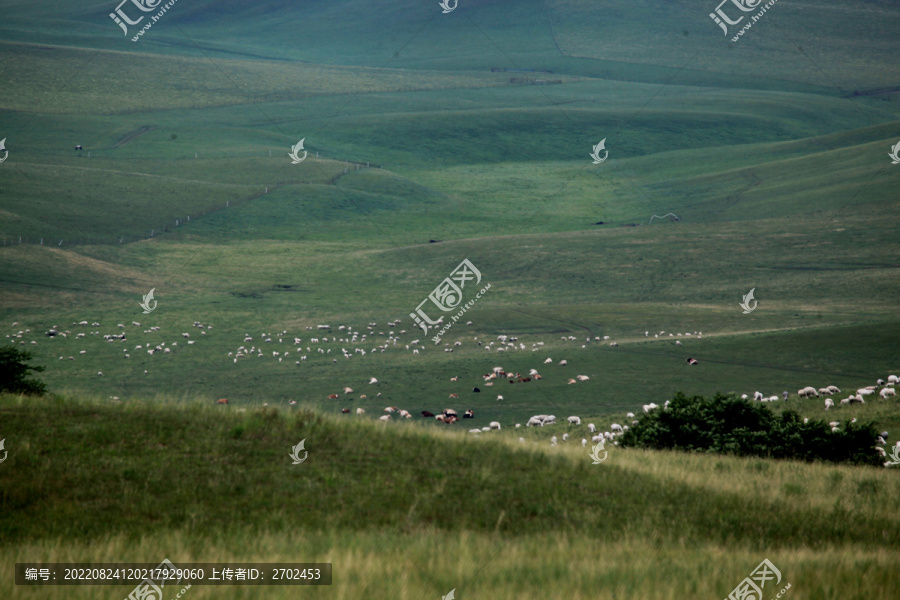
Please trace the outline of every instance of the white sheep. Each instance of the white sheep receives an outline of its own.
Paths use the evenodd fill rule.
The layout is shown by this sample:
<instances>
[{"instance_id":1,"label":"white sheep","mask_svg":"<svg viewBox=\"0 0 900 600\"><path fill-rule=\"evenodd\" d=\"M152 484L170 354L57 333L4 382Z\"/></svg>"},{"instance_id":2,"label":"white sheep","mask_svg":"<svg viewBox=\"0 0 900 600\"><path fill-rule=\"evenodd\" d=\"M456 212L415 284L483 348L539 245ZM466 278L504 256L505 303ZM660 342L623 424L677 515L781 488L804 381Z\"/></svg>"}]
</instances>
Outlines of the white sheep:
<instances>
[{"instance_id":1,"label":"white sheep","mask_svg":"<svg viewBox=\"0 0 900 600\"><path fill-rule=\"evenodd\" d=\"M581 421L580 417L575 416L571 416L567 418L567 420L568 424L573 425L580 425Z\"/></svg>"},{"instance_id":2,"label":"white sheep","mask_svg":"<svg viewBox=\"0 0 900 600\"><path fill-rule=\"evenodd\" d=\"M590 432L593 433L596 431L596 427L593 423L589 423L588 426Z\"/></svg>"},{"instance_id":3,"label":"white sheep","mask_svg":"<svg viewBox=\"0 0 900 600\"><path fill-rule=\"evenodd\" d=\"M562 437L563 442L568 441L568 437L569 437L567 433L564 433Z\"/></svg>"},{"instance_id":4,"label":"white sheep","mask_svg":"<svg viewBox=\"0 0 900 600\"><path fill-rule=\"evenodd\" d=\"M379 417L379 420L384 421L389 421L391 418L391 416L392 415L389 414Z\"/></svg>"},{"instance_id":5,"label":"white sheep","mask_svg":"<svg viewBox=\"0 0 900 600\"><path fill-rule=\"evenodd\" d=\"M495 430L500 430L501 428L501 424L496 421L492 421L494 422L490 422L489 427L490 429Z\"/></svg>"},{"instance_id":6,"label":"white sheep","mask_svg":"<svg viewBox=\"0 0 900 600\"><path fill-rule=\"evenodd\" d=\"M612 423L614 424L611 424L610 428L612 432L622 432L623 430L622 426L616 423Z\"/></svg>"},{"instance_id":7,"label":"white sheep","mask_svg":"<svg viewBox=\"0 0 900 600\"><path fill-rule=\"evenodd\" d=\"M894 389L885 387L881 390L879 394L882 399L885 399L891 396L895 396L895 391Z\"/></svg>"},{"instance_id":8,"label":"white sheep","mask_svg":"<svg viewBox=\"0 0 900 600\"><path fill-rule=\"evenodd\" d=\"M645 413L649 413L652 409L657 409L658 407L659 406L654 403L649 403L651 404L643 405L643 410Z\"/></svg>"},{"instance_id":9,"label":"white sheep","mask_svg":"<svg viewBox=\"0 0 900 600\"><path fill-rule=\"evenodd\" d=\"M837 393L841 393L841 390L835 386L831 385L830 385L825 389L828 389L832 394Z\"/></svg>"},{"instance_id":10,"label":"white sheep","mask_svg":"<svg viewBox=\"0 0 900 600\"><path fill-rule=\"evenodd\" d=\"M357 415L361 415L365 414L365 410L362 408L358 408L357 407L356 412Z\"/></svg>"},{"instance_id":11,"label":"white sheep","mask_svg":"<svg viewBox=\"0 0 900 600\"><path fill-rule=\"evenodd\" d=\"M557 438L556 436L552 436L551 439L551 444L552 446L556 446L557 444Z\"/></svg>"},{"instance_id":12,"label":"white sheep","mask_svg":"<svg viewBox=\"0 0 900 600\"><path fill-rule=\"evenodd\" d=\"M468 433L475 433L480 434L481 432L481 430L479 429L472 429L468 430Z\"/></svg>"},{"instance_id":13,"label":"white sheep","mask_svg":"<svg viewBox=\"0 0 900 600\"><path fill-rule=\"evenodd\" d=\"M889 375L888 380L889 383L893 383L896 384L900 383L900 378L896 375Z\"/></svg>"},{"instance_id":14,"label":"white sheep","mask_svg":"<svg viewBox=\"0 0 900 600\"><path fill-rule=\"evenodd\" d=\"M581 441L583 447L585 447L587 443L587 440L583 438Z\"/></svg>"},{"instance_id":15,"label":"white sheep","mask_svg":"<svg viewBox=\"0 0 900 600\"><path fill-rule=\"evenodd\" d=\"M834 401L829 398L825 400L825 410L827 410L834 407ZM842 400L840 404L844 404L845 402L849 403L849 400Z\"/></svg>"},{"instance_id":16,"label":"white sheep","mask_svg":"<svg viewBox=\"0 0 900 600\"><path fill-rule=\"evenodd\" d=\"M857 395L863 396L867 395L875 393L874 392L874 390L867 388L861 388L857 390Z\"/></svg>"}]
</instances>

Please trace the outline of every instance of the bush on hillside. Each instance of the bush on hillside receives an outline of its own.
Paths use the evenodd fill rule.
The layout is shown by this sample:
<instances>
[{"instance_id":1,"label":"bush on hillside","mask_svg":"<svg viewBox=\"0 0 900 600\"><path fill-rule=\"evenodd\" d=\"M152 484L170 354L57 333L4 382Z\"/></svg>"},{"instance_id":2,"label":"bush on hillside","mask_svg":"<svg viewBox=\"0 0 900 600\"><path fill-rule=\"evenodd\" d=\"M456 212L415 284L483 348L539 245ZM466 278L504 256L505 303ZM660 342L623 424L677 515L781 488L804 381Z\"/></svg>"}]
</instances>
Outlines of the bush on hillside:
<instances>
[{"instance_id":1,"label":"bush on hillside","mask_svg":"<svg viewBox=\"0 0 900 600\"><path fill-rule=\"evenodd\" d=\"M29 371L39 372L44 370L44 366L32 366L25 364L33 358L29 351L21 351L14 347L0 347L0 392L7 392L20 394L41 395L46 391L46 385L41 381L28 378Z\"/></svg>"},{"instance_id":2,"label":"bush on hillside","mask_svg":"<svg viewBox=\"0 0 900 600\"><path fill-rule=\"evenodd\" d=\"M645 415L621 437L621 445L659 449L673 449L761 457L798 459L808 461L818 460L880 466L883 460L875 449L878 433L873 423L845 423L834 433L825 421L818 420L805 423L797 412L788 409L777 416L765 405L718 393L711 401L698 396L689 398L678 392L666 410L657 409Z\"/></svg>"}]
</instances>

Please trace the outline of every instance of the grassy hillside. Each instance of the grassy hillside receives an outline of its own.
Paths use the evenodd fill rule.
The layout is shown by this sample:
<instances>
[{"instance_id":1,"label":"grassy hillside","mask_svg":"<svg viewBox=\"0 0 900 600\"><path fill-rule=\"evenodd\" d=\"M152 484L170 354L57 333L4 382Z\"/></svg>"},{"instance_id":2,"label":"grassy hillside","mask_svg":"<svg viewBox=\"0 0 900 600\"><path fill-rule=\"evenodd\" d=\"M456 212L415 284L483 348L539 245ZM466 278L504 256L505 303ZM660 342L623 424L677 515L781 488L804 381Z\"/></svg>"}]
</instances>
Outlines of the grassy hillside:
<instances>
[{"instance_id":1,"label":"grassy hillside","mask_svg":"<svg viewBox=\"0 0 900 600\"><path fill-rule=\"evenodd\" d=\"M900 370L897 212L900 169L887 155L900 138L896 41L900 10L890 2L779 1L735 44L708 18L718 2L542 0L462 0L449 15L434 1L179 1L135 44L108 18L116 3L47 1L38 7L1 0L0 137L9 153L0 165L0 343L32 352L53 395L40 399L0 396L0 437L8 454L0 471L0 599L124 598L130 586L28 588L10 584L16 561L331 561L335 580L331 588L192 587L184 597L271 600L309 595L345 599L476 598L656 599L723 598L766 557L777 565L796 600L890 599L899 585L896 470L609 448L609 460L593 466L581 444L591 422L603 431L678 393L792 394L769 406L815 420L872 422L894 442L900 434L896 397L826 410L822 398L798 399L799 387L837 385L846 395ZM409 316L416 306L466 257L492 286L436 346ZM533 414L579 415L584 425L516 429ZM417 415L447 408L475 410L475 417L450 426ZM495 368L543 377L529 382L482 379ZM377 421L391 405L413 412L415 419ZM310 459L292 466L287 453L304 438ZM302 138L307 157L296 165L286 155ZM138 303L153 288L158 306L147 315ZM603 139L608 158L595 165L588 154ZM752 288L759 306L746 314L739 303ZM465 433L499 421L501 432Z\"/></svg>"},{"instance_id":2,"label":"grassy hillside","mask_svg":"<svg viewBox=\"0 0 900 600\"><path fill-rule=\"evenodd\" d=\"M891 471L611 449L607 461L594 466L580 445L549 448L547 438L566 429L564 424L527 432L525 444L516 441L516 430L460 439L442 432L427 432L409 423L375 423L301 410L250 408L242 414L232 407L120 404L75 399L37 400L4 396L0 408L9 457L0 470L0 548L13 560L157 561L166 556L174 562L228 560L333 562L334 584L315 593L340 596L363 593L379 598L446 594L453 586L462 595L516 597L538 585L553 597L666 598L725 595L766 556L779 568L797 598L834 598L838 590L855 598L888 599L896 582L898 536L894 507L900 493ZM127 588L16 588L15 598L122 597ZM193 587L189 593L195 597L288 598L298 593L289 588ZM288 453L303 438L310 458L293 466ZM667 572L666 586L657 577L660 568ZM2 566L7 581L14 561Z\"/></svg>"}]
</instances>

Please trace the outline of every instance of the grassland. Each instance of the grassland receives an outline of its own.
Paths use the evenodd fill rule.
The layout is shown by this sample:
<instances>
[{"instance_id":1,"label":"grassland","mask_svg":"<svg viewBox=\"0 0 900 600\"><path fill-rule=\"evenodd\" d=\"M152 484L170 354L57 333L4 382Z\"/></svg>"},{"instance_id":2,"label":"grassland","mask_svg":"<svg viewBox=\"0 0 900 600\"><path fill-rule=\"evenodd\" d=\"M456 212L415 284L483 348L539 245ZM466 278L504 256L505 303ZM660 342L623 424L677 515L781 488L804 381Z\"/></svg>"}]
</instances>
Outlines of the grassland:
<instances>
[{"instance_id":1,"label":"grassland","mask_svg":"<svg viewBox=\"0 0 900 600\"><path fill-rule=\"evenodd\" d=\"M0 472L0 598L123 598L123 586L30 588L10 585L16 561L332 561L335 583L331 588L191 587L189 598L436 598L456 587L458 598L723 598L764 558L770 558L792 586L787 599L891 599L898 587L898 481L894 470L618 449L601 465L592 465L580 443L588 427L514 428L534 414L577 415L603 429L675 394L794 393L772 410L794 409L810 419L872 421L895 442L900 432L897 399L825 411L821 399L797 399L799 387L837 385L846 393L900 371L898 173L886 154L900 138L895 6L888 3L778 3L736 45L707 17L716 5L582 0L466 1L446 16L435 3L394 0L379 6L345 0L177 3L137 44L123 38L106 2L48 2L40 7L3 2L0 129L10 154L0 167L0 341L32 351L54 396L36 400L0 395L0 434L10 455ZM492 287L436 347L408 315L464 257L475 263ZM447 427L429 419L374 421L389 405L411 410L474 409L475 419ZM541 371L542 381L485 386L482 376L497 365L514 372ZM303 438L311 459L292 466L287 452ZM366 341L335 341L341 324L368 335ZM595 166L587 154L603 138L610 158ZM293 165L286 153L302 138L309 156ZM759 306L745 315L737 303L753 287ZM152 287L159 305L146 316L138 304ZM499 335L515 336L525 346L496 351ZM511 83L513 76L562 81L536 86ZM466 435L496 419L502 432ZM552 449L547 438L565 432L573 439ZM234 362L240 345L264 350ZM344 408L365 408L365 417L339 415ZM125 331L127 343L101 339ZM171 353L146 351L165 342ZM68 337L43 335L54 326Z\"/></svg>"},{"instance_id":2,"label":"grassland","mask_svg":"<svg viewBox=\"0 0 900 600\"><path fill-rule=\"evenodd\" d=\"M606 462L594 466L579 445L551 449L531 431L524 445L516 440L517 430L461 439L445 431L426 431L407 423L383 424L303 410L250 408L244 414L225 408L160 401L129 405L70 398L40 400L0 397L2 423L16 433L6 441L11 456L0 471L0 543L9 559L1 568L8 581L15 561L158 561L163 553L174 562L231 560L333 562L334 587L302 591L332 596L417 597L443 594L455 587L459 595L516 598L539 587L552 597L669 598L724 596L766 556L779 567L795 598L890 598L897 581L898 542L896 507L900 490L890 470L612 449ZM129 591L121 586L85 588L16 588L16 598L119 598ZM289 587L193 587L191 597L288 598L298 593ZM286 454L302 438L310 458L295 466Z\"/></svg>"}]
</instances>

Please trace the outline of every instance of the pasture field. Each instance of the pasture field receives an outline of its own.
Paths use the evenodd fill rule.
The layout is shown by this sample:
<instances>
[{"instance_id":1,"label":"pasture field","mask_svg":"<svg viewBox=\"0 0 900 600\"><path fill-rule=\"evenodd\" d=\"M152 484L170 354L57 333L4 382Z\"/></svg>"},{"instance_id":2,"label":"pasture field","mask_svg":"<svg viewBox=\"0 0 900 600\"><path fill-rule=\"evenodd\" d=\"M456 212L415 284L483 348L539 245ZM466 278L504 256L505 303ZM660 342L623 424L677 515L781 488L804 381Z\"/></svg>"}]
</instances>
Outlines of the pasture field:
<instances>
[{"instance_id":1,"label":"pasture field","mask_svg":"<svg viewBox=\"0 0 900 600\"><path fill-rule=\"evenodd\" d=\"M891 1L779 0L736 43L709 17L718 3L548 0L463 0L448 14L435 1L178 1L135 43L109 17L115 2L0 2L0 141L0 337L0 342L31 352L51 393L42 399L0 395L0 437L8 454L0 474L0 598L124 598L124 586L32 587L11 584L16 561L333 562L333 587L192 587L184 598L435 598L563 598L644 599L723 598L766 557L782 570L790 599L895 599L898 586L898 470L609 448L609 461L593 466L581 444L592 421L603 431L676 394L791 394L768 406L816 420L870 422L900 440L900 399L872 394L864 404L840 406L839 399L900 371L900 167L888 155L900 141L900 71L895 50L900 11ZM491 285L436 345L410 315L465 258L482 276L461 291L463 303ZM420 414L472 409L476 417L447 426ZM838 385L834 410L796 391ZM559 425L515 429L536 414L555 414ZM303 465L290 465L288 451L303 438L310 455ZM413 419L376 420L391 406L411 411ZM287 155L302 139L305 159L295 164ZM146 315L140 303L152 289L157 305ZM497 366L519 377L484 380ZM496 420L502 431L467 434ZM753 311L740 305L753 289ZM122 9L137 17L139 0ZM552 448L551 435L572 437Z\"/></svg>"},{"instance_id":2,"label":"pasture field","mask_svg":"<svg viewBox=\"0 0 900 600\"><path fill-rule=\"evenodd\" d=\"M539 587L553 597L647 598L720 597L766 556L779 567L795 598L890 598L898 580L898 528L896 508L900 493L893 471L612 448L606 461L594 466L580 445L553 448L514 438L521 432L500 431L462 439L448 431L427 431L408 423L377 423L302 409L217 407L164 400L112 405L99 398L26 399L5 395L0 401L4 426L14 427L16 452L4 466L0 542L4 549L3 579L9 582L14 561L158 561L164 553L174 564L233 560L333 562L334 583L330 588L240 587L191 587L192 598L288 598L312 594L411 598L445 593L452 588L477 596L517 598ZM17 588L15 598L121 598L127 586ZM308 460L292 466L287 450L304 438ZM559 434L567 425L547 426Z\"/></svg>"}]
</instances>

